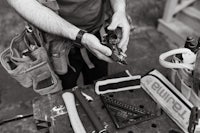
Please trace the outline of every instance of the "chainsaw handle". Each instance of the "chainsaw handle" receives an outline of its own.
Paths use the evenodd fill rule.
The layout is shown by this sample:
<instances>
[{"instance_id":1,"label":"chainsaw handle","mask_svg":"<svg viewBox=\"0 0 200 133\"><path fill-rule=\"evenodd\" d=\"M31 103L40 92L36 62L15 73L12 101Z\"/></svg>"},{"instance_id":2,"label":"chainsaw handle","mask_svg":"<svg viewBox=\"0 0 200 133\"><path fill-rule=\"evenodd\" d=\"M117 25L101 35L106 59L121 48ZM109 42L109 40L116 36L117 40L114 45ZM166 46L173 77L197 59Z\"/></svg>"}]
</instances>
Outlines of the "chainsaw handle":
<instances>
[{"instance_id":1,"label":"chainsaw handle","mask_svg":"<svg viewBox=\"0 0 200 133\"><path fill-rule=\"evenodd\" d=\"M196 54L197 55L196 58L195 65L193 73L193 88L197 95L199 96L200 94L199 95L200 85L200 50L198 50Z\"/></svg>"},{"instance_id":2,"label":"chainsaw handle","mask_svg":"<svg viewBox=\"0 0 200 133\"><path fill-rule=\"evenodd\" d=\"M192 51L186 48L180 48L178 49L171 50L169 51L164 53L159 56L159 61L162 66L166 68L175 68L186 69L193 70L194 68L195 67L191 64L187 63L175 63L177 62L173 63L165 60L169 57L177 54L181 54L192 53Z\"/></svg>"}]
</instances>

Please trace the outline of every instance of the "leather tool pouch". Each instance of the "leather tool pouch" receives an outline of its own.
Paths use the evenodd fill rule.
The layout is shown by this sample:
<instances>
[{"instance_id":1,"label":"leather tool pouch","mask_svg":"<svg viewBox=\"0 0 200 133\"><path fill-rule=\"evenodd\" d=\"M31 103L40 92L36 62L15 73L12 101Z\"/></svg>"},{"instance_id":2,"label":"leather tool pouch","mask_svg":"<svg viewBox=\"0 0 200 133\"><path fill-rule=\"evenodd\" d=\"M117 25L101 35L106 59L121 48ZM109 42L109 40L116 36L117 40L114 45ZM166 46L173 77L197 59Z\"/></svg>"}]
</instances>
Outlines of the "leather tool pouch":
<instances>
[{"instance_id":1,"label":"leather tool pouch","mask_svg":"<svg viewBox=\"0 0 200 133\"><path fill-rule=\"evenodd\" d=\"M65 40L61 38L57 38L59 39L55 39L50 42L49 49L50 58L52 63L53 68L56 73L60 75L66 74L68 70L68 62L67 64L68 58L67 60L68 56L68 50L71 48L69 48L71 44Z\"/></svg>"},{"instance_id":2,"label":"leather tool pouch","mask_svg":"<svg viewBox=\"0 0 200 133\"><path fill-rule=\"evenodd\" d=\"M37 29L32 29L29 27L24 30L21 34L14 37L12 41L11 42L10 47L4 51L1 55L1 63L5 70L23 86L27 88L32 86L34 90L38 93L42 95L55 92L62 89L60 82L56 75L53 71L51 67L49 59L46 50L43 46L43 41L42 37L40 33Z\"/></svg>"}]
</instances>

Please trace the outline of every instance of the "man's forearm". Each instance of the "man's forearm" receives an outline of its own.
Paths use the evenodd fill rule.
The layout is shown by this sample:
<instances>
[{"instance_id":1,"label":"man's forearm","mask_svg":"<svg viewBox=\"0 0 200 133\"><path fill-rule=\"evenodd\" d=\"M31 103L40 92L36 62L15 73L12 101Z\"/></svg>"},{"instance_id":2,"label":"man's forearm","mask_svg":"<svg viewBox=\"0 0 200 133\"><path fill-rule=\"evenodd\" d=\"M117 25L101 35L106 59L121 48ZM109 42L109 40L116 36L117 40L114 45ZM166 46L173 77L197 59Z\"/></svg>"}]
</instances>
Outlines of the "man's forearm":
<instances>
[{"instance_id":1,"label":"man's forearm","mask_svg":"<svg viewBox=\"0 0 200 133\"><path fill-rule=\"evenodd\" d=\"M111 4L112 7L114 12L119 12L117 11L125 12L126 8L126 0L110 0Z\"/></svg>"},{"instance_id":2,"label":"man's forearm","mask_svg":"<svg viewBox=\"0 0 200 133\"><path fill-rule=\"evenodd\" d=\"M77 34L79 30L80 29L65 20L51 10L49 8L45 7L35 0L7 0L10 5L24 18L31 23L41 29L47 32L61 36L75 40Z\"/></svg>"}]
</instances>

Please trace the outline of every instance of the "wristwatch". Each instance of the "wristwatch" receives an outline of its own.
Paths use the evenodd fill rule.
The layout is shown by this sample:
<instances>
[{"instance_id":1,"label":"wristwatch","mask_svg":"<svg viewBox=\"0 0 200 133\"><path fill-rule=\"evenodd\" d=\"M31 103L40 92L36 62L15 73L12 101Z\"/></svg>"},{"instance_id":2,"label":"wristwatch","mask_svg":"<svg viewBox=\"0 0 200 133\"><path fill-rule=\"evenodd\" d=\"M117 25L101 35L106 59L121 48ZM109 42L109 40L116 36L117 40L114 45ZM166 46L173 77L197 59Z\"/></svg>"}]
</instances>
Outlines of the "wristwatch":
<instances>
[{"instance_id":1,"label":"wristwatch","mask_svg":"<svg viewBox=\"0 0 200 133\"><path fill-rule=\"evenodd\" d=\"M81 41L83 36L86 32L86 31L81 29L78 33L76 37L75 42L77 45L82 47L82 45Z\"/></svg>"}]
</instances>

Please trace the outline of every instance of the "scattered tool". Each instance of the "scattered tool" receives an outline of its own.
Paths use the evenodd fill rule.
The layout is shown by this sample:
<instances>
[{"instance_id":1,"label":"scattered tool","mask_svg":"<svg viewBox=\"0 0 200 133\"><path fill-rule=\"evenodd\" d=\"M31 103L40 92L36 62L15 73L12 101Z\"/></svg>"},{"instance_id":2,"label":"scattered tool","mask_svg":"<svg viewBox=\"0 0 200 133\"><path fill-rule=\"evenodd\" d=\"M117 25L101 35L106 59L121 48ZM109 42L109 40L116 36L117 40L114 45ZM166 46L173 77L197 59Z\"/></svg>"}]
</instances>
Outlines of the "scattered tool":
<instances>
[{"instance_id":1,"label":"scattered tool","mask_svg":"<svg viewBox=\"0 0 200 133\"><path fill-rule=\"evenodd\" d=\"M83 92L80 93L85 97L85 99L88 101L93 101L94 99L90 96Z\"/></svg>"},{"instance_id":2,"label":"scattered tool","mask_svg":"<svg viewBox=\"0 0 200 133\"><path fill-rule=\"evenodd\" d=\"M101 98L108 112L117 128L122 128L135 124L151 119L155 117L156 117L156 115L144 109L139 108L135 106L129 105L120 101L105 95L101 95Z\"/></svg>"},{"instance_id":3,"label":"scattered tool","mask_svg":"<svg viewBox=\"0 0 200 133\"><path fill-rule=\"evenodd\" d=\"M29 114L17 115L11 118L7 118L7 119L0 120L0 125L6 124L6 123L19 120L31 117L33 116L33 113L31 113Z\"/></svg>"},{"instance_id":4,"label":"scattered tool","mask_svg":"<svg viewBox=\"0 0 200 133\"><path fill-rule=\"evenodd\" d=\"M99 119L88 103L84 97L81 93L80 88L76 87L75 87L72 89L75 96L78 100L85 111L87 115L91 121L91 123L92 123L94 127L97 132L98 133L107 133L107 131L100 120Z\"/></svg>"},{"instance_id":5,"label":"scattered tool","mask_svg":"<svg viewBox=\"0 0 200 133\"><path fill-rule=\"evenodd\" d=\"M191 133L195 133L196 127L199 123L200 114L200 110L199 112L198 107L194 107L191 109L191 113L189 121L188 132Z\"/></svg>"},{"instance_id":6,"label":"scattered tool","mask_svg":"<svg viewBox=\"0 0 200 133\"><path fill-rule=\"evenodd\" d=\"M112 54L111 57L112 59L120 64L127 65L127 62L125 58L128 56L123 52L121 48L118 47L118 45L120 42L122 38L122 29L119 27L118 27L114 30L108 30L106 26L105 31L106 33L103 38L103 42L102 43L107 46L112 50Z\"/></svg>"},{"instance_id":7,"label":"scattered tool","mask_svg":"<svg viewBox=\"0 0 200 133\"><path fill-rule=\"evenodd\" d=\"M67 109L69 116L70 122L75 133L86 133L86 131L81 121L77 111L75 103L75 99L73 93L67 92L65 92L62 96L63 99Z\"/></svg>"}]
</instances>

